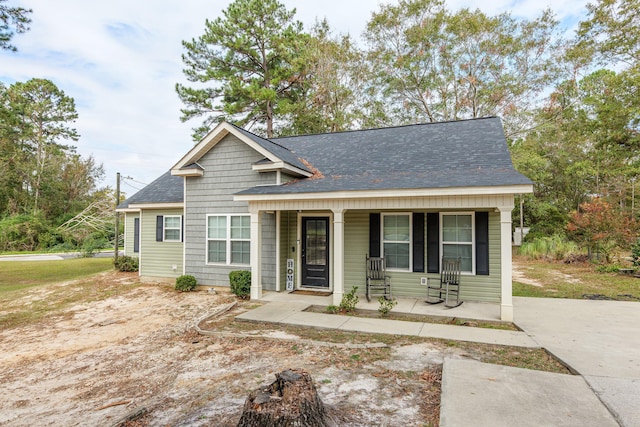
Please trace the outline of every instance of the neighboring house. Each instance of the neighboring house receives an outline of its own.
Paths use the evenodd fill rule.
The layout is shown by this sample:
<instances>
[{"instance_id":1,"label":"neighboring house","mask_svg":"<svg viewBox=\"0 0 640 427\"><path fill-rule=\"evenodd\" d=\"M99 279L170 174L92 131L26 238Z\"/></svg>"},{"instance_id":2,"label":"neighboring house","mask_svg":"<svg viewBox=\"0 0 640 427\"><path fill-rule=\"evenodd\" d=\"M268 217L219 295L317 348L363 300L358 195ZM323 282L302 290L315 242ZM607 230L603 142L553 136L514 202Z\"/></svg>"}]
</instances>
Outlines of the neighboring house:
<instances>
[{"instance_id":1,"label":"neighboring house","mask_svg":"<svg viewBox=\"0 0 640 427\"><path fill-rule=\"evenodd\" d=\"M511 212L514 206L514 195L533 192L532 183L513 168L500 119L494 118L479 119L281 138L267 140L228 123L219 124L164 175L117 208L126 213L126 254L140 254L141 276L162 277L193 274L202 285L228 285L228 272L239 269L252 270L251 299L261 299L263 289L278 291L301 288L331 292L336 305L354 285L364 292L365 256L385 256L394 296L424 298L423 277L438 278L441 256L461 257L463 274L461 295L463 299L501 303L501 319L513 320L511 285Z\"/></svg>"}]
</instances>

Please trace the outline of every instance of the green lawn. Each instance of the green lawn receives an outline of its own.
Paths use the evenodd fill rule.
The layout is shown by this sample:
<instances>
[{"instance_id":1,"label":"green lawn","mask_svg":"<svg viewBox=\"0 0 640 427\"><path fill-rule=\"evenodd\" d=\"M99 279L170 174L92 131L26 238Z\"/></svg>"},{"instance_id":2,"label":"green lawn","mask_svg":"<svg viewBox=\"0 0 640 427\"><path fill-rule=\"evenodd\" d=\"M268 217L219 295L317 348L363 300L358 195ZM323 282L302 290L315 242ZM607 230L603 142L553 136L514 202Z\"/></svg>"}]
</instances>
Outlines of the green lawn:
<instances>
[{"instance_id":1,"label":"green lawn","mask_svg":"<svg viewBox=\"0 0 640 427\"><path fill-rule=\"evenodd\" d=\"M101 272L113 269L112 258L75 258L75 259L48 261L4 261L0 262L0 294L14 291L30 287L71 280L88 276Z\"/></svg>"}]
</instances>

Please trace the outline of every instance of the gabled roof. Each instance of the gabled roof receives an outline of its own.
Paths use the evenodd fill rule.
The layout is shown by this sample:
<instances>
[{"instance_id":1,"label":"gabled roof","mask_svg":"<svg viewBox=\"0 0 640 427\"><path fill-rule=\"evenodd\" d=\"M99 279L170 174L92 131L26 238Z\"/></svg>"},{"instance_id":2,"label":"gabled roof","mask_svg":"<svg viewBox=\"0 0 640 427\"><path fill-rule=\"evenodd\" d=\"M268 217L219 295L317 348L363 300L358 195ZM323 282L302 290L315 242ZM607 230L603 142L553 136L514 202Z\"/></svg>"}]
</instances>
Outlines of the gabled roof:
<instances>
[{"instance_id":1,"label":"gabled roof","mask_svg":"<svg viewBox=\"0 0 640 427\"><path fill-rule=\"evenodd\" d=\"M531 181L516 171L513 167L500 119L493 117L479 119L412 125L375 129L280 138L272 140L305 160L320 172L312 178L296 180L280 186L263 186L251 188L238 193L238 195L254 195L307 193L431 188L512 186L517 185L532 185Z\"/></svg>"},{"instance_id":2,"label":"gabled roof","mask_svg":"<svg viewBox=\"0 0 640 427\"><path fill-rule=\"evenodd\" d=\"M272 164L284 169L293 174L299 176L311 176L312 172L308 168L300 159L286 148L272 141L260 137L254 134L227 122L220 123L212 130L181 159L171 169L171 173L175 175L190 175L193 169L189 169L188 166L194 164L228 134L232 134L261 154Z\"/></svg>"},{"instance_id":3,"label":"gabled roof","mask_svg":"<svg viewBox=\"0 0 640 427\"><path fill-rule=\"evenodd\" d=\"M148 204L179 204L184 202L184 178L177 176L172 176L169 170L162 175L151 183L118 205L116 209L121 210L132 209L132 206Z\"/></svg>"}]
</instances>

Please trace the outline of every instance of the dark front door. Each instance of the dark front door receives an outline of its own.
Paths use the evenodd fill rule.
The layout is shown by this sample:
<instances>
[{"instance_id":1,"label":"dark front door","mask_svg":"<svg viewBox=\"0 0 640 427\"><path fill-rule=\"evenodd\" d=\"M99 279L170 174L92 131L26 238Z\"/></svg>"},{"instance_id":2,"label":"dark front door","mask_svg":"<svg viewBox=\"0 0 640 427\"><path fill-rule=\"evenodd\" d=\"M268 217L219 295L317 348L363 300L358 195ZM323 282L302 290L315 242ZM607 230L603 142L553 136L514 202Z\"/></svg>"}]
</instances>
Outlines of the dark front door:
<instances>
[{"instance_id":1,"label":"dark front door","mask_svg":"<svg viewBox=\"0 0 640 427\"><path fill-rule=\"evenodd\" d=\"M302 217L302 285L308 287L329 288L329 217Z\"/></svg>"}]
</instances>

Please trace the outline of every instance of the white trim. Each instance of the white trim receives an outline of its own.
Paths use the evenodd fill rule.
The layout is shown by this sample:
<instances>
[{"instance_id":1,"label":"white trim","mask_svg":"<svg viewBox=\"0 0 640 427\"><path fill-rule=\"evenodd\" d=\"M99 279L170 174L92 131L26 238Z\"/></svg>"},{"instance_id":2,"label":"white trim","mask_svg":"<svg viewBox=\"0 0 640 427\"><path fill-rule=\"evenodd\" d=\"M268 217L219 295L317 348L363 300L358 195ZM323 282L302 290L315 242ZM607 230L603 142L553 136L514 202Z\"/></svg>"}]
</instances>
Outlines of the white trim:
<instances>
[{"instance_id":1,"label":"white trim","mask_svg":"<svg viewBox=\"0 0 640 427\"><path fill-rule=\"evenodd\" d=\"M130 208L119 208L121 209L116 209L116 212L125 213L139 213L141 209L137 208L136 209Z\"/></svg>"},{"instance_id":2,"label":"white trim","mask_svg":"<svg viewBox=\"0 0 640 427\"><path fill-rule=\"evenodd\" d=\"M388 271L395 272L413 272L413 212L380 212L380 253L384 257L386 257L384 251L384 216L408 216L409 222L409 241L408 239L409 248L408 255L409 261L409 265L407 269L397 268L387 268ZM389 243L395 243L406 244L407 242L403 241L389 241Z\"/></svg>"},{"instance_id":3,"label":"white trim","mask_svg":"<svg viewBox=\"0 0 640 427\"><path fill-rule=\"evenodd\" d=\"M188 177L188 176L195 177L203 176L204 174L204 170L197 168L193 168L195 169L183 169L170 172L173 176L177 176Z\"/></svg>"},{"instance_id":4,"label":"white trim","mask_svg":"<svg viewBox=\"0 0 640 427\"><path fill-rule=\"evenodd\" d=\"M285 171L298 176L310 177L314 174L303 170L282 161L276 161L278 162L255 164L252 165L252 170L259 172L270 172L274 171L278 172Z\"/></svg>"},{"instance_id":5,"label":"white trim","mask_svg":"<svg viewBox=\"0 0 640 427\"><path fill-rule=\"evenodd\" d=\"M281 292L281 281L280 283L281 275L281 241L280 237L281 229L281 211L275 211L275 236L276 234L275 243L275 288L276 292Z\"/></svg>"},{"instance_id":6,"label":"white trim","mask_svg":"<svg viewBox=\"0 0 640 427\"><path fill-rule=\"evenodd\" d=\"M330 199L349 199L403 197L458 196L491 195L533 193L533 185L512 185L509 186L459 187L436 188L399 189L379 190L362 190L346 191L303 193L271 194L237 194L233 196L233 201L265 201L288 200L307 200Z\"/></svg>"},{"instance_id":7,"label":"white trim","mask_svg":"<svg viewBox=\"0 0 640 427\"><path fill-rule=\"evenodd\" d=\"M163 228L162 232L163 242L181 242L182 240L183 229L182 225L182 221L183 215L163 215ZM175 230L177 227L167 227L166 223L168 218L179 218L180 222L179 226L177 228L179 231L179 237L176 239L166 239L166 230Z\"/></svg>"},{"instance_id":8,"label":"white trim","mask_svg":"<svg viewBox=\"0 0 640 427\"><path fill-rule=\"evenodd\" d=\"M293 288L298 289L302 288L302 258L301 260L302 252L302 217L313 217L328 218L329 222L329 233L328 237L329 243L327 247L329 251L328 280L328 286L327 290L333 292L332 273L332 269L334 261L332 246L333 237L332 236L333 212L310 212L307 211L303 212L298 212L297 219L296 257L297 272L296 275L296 282ZM313 289L321 289L317 287L313 287Z\"/></svg>"},{"instance_id":9,"label":"white trim","mask_svg":"<svg viewBox=\"0 0 640 427\"><path fill-rule=\"evenodd\" d=\"M186 248L187 238L186 231L187 221L186 217L187 195L187 177L183 177L183 201L184 206L183 209L183 240L182 238L183 245L182 249L183 255L183 265L182 263L183 269L182 274L185 275L186 273Z\"/></svg>"},{"instance_id":10,"label":"white trim","mask_svg":"<svg viewBox=\"0 0 640 427\"><path fill-rule=\"evenodd\" d=\"M129 207L131 209L135 209L139 210L144 209L177 209L181 208L184 209L184 203L180 202L174 203L150 203L130 204Z\"/></svg>"},{"instance_id":11,"label":"white trim","mask_svg":"<svg viewBox=\"0 0 640 427\"><path fill-rule=\"evenodd\" d=\"M476 239L475 232L476 234L475 225L475 211L453 211L451 212L446 211L442 212L439 212L439 253L441 254L440 259L443 255L443 247L445 243L443 239L443 230L444 226L443 221L443 216L471 216L471 246L472 268L471 272L467 271L461 271L461 274L466 275L476 275ZM448 242L445 244L455 244L468 245L467 242ZM439 270L443 267L440 265ZM441 258L438 262L441 263Z\"/></svg>"},{"instance_id":12,"label":"white trim","mask_svg":"<svg viewBox=\"0 0 640 427\"><path fill-rule=\"evenodd\" d=\"M206 214L205 229L205 264L213 266L223 266L240 267L245 268L251 266L251 251L250 254L250 260L249 264L232 263L232 258L231 243L235 241L248 242L251 244L251 236L247 239L231 239L231 217L247 217L251 222L251 214L237 213L239 214ZM210 217L226 217L226 224L225 237L224 239L214 238L208 238L208 226ZM225 241L225 263L217 262L210 262L208 257L209 255L208 247L209 241Z\"/></svg>"}]
</instances>

